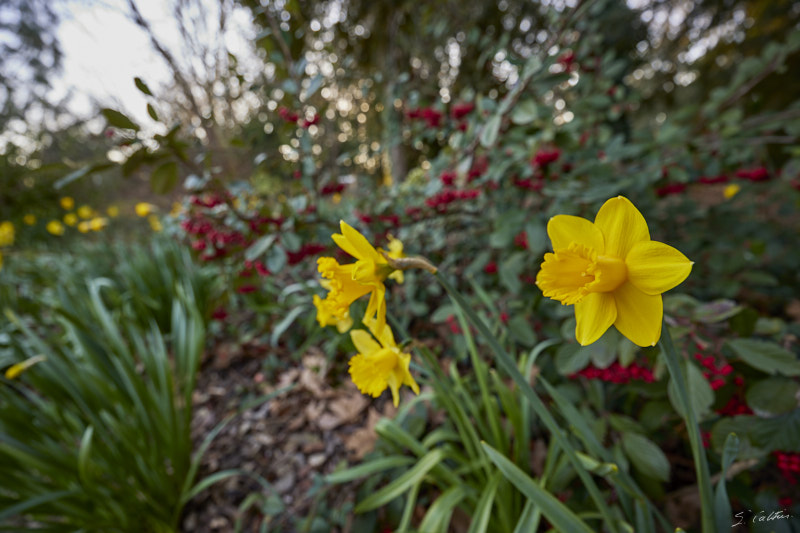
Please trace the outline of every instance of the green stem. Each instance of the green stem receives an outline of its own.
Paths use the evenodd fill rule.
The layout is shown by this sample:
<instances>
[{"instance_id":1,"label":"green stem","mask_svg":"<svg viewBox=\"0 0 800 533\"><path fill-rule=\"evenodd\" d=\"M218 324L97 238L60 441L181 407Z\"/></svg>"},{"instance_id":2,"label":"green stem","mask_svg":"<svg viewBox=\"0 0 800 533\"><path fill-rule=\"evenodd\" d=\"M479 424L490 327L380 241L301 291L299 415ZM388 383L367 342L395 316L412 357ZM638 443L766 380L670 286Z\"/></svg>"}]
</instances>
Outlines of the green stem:
<instances>
[{"instance_id":1,"label":"green stem","mask_svg":"<svg viewBox=\"0 0 800 533\"><path fill-rule=\"evenodd\" d=\"M590 474L582 465L576 454L576 450L569 441L556 421L543 402L517 367L516 363L494 337L484 322L470 307L458 291L440 274L436 272L435 276L444 289L461 309L469 321L485 339L491 348L497 363L512 379L529 402L537 415L550 432L553 438L567 456L584 485L589 493L609 530L615 533L619 531L617 523L610 513L610 508Z\"/></svg>"},{"instance_id":2,"label":"green stem","mask_svg":"<svg viewBox=\"0 0 800 533\"><path fill-rule=\"evenodd\" d=\"M703 533L713 533L715 529L714 522L714 512L709 469L696 415L689 398L687 379L680 364L679 358L672 341L668 326L663 323L660 344L663 350L668 370L677 387L679 399L684 415L695 465L698 487L700 495L702 517L701 521Z\"/></svg>"}]
</instances>

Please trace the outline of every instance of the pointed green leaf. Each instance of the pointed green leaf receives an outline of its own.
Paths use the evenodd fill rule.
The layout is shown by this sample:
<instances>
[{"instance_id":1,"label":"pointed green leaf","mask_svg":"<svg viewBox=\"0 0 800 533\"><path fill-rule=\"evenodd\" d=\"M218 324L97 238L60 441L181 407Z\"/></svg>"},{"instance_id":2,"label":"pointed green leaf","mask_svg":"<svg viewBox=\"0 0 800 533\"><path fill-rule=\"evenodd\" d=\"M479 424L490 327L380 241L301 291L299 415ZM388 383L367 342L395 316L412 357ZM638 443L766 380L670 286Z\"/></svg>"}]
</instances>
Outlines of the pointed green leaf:
<instances>
[{"instance_id":1,"label":"pointed green leaf","mask_svg":"<svg viewBox=\"0 0 800 533\"><path fill-rule=\"evenodd\" d=\"M118 111L104 107L101 112L111 126L123 129L129 129L137 131L141 128L125 115Z\"/></svg>"},{"instance_id":2,"label":"pointed green leaf","mask_svg":"<svg viewBox=\"0 0 800 533\"><path fill-rule=\"evenodd\" d=\"M658 480L668 482L670 475L670 465L668 460L662 450L653 442L640 434L628 432L622 435L622 445L623 449L633 464L641 473Z\"/></svg>"},{"instance_id":3,"label":"pointed green leaf","mask_svg":"<svg viewBox=\"0 0 800 533\"><path fill-rule=\"evenodd\" d=\"M576 533L591 533L593 530L573 512L554 496L526 474L507 458L483 441L482 445L491 460L499 469L507 479L531 501L535 503L556 531L560 531Z\"/></svg>"},{"instance_id":4,"label":"pointed green leaf","mask_svg":"<svg viewBox=\"0 0 800 533\"><path fill-rule=\"evenodd\" d=\"M148 96L153 96L153 94L149 88L146 84L141 78L135 76L134 81L134 82L137 88L138 89L143 93Z\"/></svg>"}]
</instances>

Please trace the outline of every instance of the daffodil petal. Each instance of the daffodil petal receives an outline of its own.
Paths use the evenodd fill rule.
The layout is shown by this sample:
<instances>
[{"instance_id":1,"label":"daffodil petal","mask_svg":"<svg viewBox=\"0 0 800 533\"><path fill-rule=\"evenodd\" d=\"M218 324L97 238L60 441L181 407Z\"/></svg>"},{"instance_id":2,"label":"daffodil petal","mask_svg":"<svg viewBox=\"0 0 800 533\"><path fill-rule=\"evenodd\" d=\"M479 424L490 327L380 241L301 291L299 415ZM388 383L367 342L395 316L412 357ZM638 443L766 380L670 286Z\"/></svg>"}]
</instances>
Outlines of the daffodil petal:
<instances>
[{"instance_id":1,"label":"daffodil petal","mask_svg":"<svg viewBox=\"0 0 800 533\"><path fill-rule=\"evenodd\" d=\"M605 241L605 250L603 254L625 259L630 250L637 242L650 240L649 231L645 219L635 206L626 197L618 196L605 202L596 215L595 224L603 234Z\"/></svg>"},{"instance_id":2,"label":"daffodil petal","mask_svg":"<svg viewBox=\"0 0 800 533\"><path fill-rule=\"evenodd\" d=\"M375 318L375 325L373 331L376 337L380 337L386 324L385 286L381 283L375 285L372 291L365 314L364 321Z\"/></svg>"},{"instance_id":3,"label":"daffodil petal","mask_svg":"<svg viewBox=\"0 0 800 533\"><path fill-rule=\"evenodd\" d=\"M370 259L376 262L385 262L385 260L362 234L343 221L340 221L340 228L343 236L349 243L349 249L341 248L357 259ZM334 241L341 247L340 241L336 239L334 234Z\"/></svg>"},{"instance_id":4,"label":"daffodil petal","mask_svg":"<svg viewBox=\"0 0 800 533\"><path fill-rule=\"evenodd\" d=\"M373 334L379 341L384 348L389 348L396 347L396 343L391 328L384 326L381 331L378 328L378 323L377 318L374 318L365 322L368 327Z\"/></svg>"},{"instance_id":5,"label":"daffodil petal","mask_svg":"<svg viewBox=\"0 0 800 533\"><path fill-rule=\"evenodd\" d=\"M357 351L361 354L371 354L379 351L381 347L366 330L354 330L349 333Z\"/></svg>"},{"instance_id":6,"label":"daffodil petal","mask_svg":"<svg viewBox=\"0 0 800 533\"><path fill-rule=\"evenodd\" d=\"M617 319L617 310L613 293L604 292L588 294L575 305L576 327L576 338L579 343L584 346L591 344L600 338L605 332Z\"/></svg>"},{"instance_id":7,"label":"daffodil petal","mask_svg":"<svg viewBox=\"0 0 800 533\"><path fill-rule=\"evenodd\" d=\"M627 267L629 281L644 293L651 295L661 294L673 288L685 280L691 271L693 263L683 254L672 246L656 241L645 241L637 243L632 247L625 260Z\"/></svg>"},{"instance_id":8,"label":"daffodil petal","mask_svg":"<svg viewBox=\"0 0 800 533\"><path fill-rule=\"evenodd\" d=\"M617 316L614 325L623 335L636 344L643 347L653 346L660 340L663 315L663 303L661 295L649 295L636 288L631 282L626 282L613 292L617 310Z\"/></svg>"},{"instance_id":9,"label":"daffodil petal","mask_svg":"<svg viewBox=\"0 0 800 533\"><path fill-rule=\"evenodd\" d=\"M596 251L601 255L604 251L604 238L602 233L598 227L590 221L580 217L568 215L556 215L550 219L547 225L547 232L552 244L553 250L560 250L568 248L571 243L576 243L584 245Z\"/></svg>"}]
</instances>

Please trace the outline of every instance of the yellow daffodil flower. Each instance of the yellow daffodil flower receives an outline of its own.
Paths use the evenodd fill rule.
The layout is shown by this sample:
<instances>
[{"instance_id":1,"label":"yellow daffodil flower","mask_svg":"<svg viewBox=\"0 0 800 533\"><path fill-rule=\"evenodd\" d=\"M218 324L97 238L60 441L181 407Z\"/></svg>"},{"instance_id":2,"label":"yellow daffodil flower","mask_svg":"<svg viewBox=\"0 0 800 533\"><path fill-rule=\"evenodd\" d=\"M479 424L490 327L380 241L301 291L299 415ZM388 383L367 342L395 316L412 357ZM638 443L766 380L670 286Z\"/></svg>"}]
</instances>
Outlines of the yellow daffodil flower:
<instances>
[{"instance_id":1,"label":"yellow daffodil flower","mask_svg":"<svg viewBox=\"0 0 800 533\"><path fill-rule=\"evenodd\" d=\"M86 205L82 205L77 210L77 214L80 218L85 219L91 219L94 215L94 210L90 207Z\"/></svg>"},{"instance_id":2,"label":"yellow daffodil flower","mask_svg":"<svg viewBox=\"0 0 800 533\"><path fill-rule=\"evenodd\" d=\"M67 211L73 210L74 206L74 199L70 197L62 197L60 200L60 204L63 209Z\"/></svg>"},{"instance_id":3,"label":"yellow daffodil flower","mask_svg":"<svg viewBox=\"0 0 800 533\"><path fill-rule=\"evenodd\" d=\"M660 338L663 314L662 293L673 288L686 279L693 265L682 253L669 245L651 240L646 220L628 199L621 196L609 200L600 208L594 222L575 216L558 215L550 219L547 230L555 253L546 253L535 283L545 295L566 305L575 305L576 327L576 339L582 346L594 343L613 324L622 334L639 346L654 346Z\"/></svg>"},{"instance_id":4,"label":"yellow daffodil flower","mask_svg":"<svg viewBox=\"0 0 800 533\"><path fill-rule=\"evenodd\" d=\"M50 220L46 226L46 230L50 233L57 236L63 235L65 229L63 225L60 221L56 220Z\"/></svg>"},{"instance_id":5,"label":"yellow daffodil flower","mask_svg":"<svg viewBox=\"0 0 800 533\"><path fill-rule=\"evenodd\" d=\"M36 221L37 220L35 215L31 214L25 214L23 218L23 222L27 225L31 226L35 225Z\"/></svg>"},{"instance_id":6,"label":"yellow daffodil flower","mask_svg":"<svg viewBox=\"0 0 800 533\"><path fill-rule=\"evenodd\" d=\"M364 330L353 330L350 334L358 353L349 360L349 372L354 383L361 393L377 398L385 391L387 387L391 389L393 403L396 408L399 403L399 390L402 385L407 385L413 390L415 394L419 394L419 386L409 372L410 354L402 352L396 344L390 327L385 327L377 334L377 322L373 320L365 321L372 334ZM380 342L375 342L374 336Z\"/></svg>"},{"instance_id":7,"label":"yellow daffodil flower","mask_svg":"<svg viewBox=\"0 0 800 533\"><path fill-rule=\"evenodd\" d=\"M112 218L116 218L119 214L119 207L116 205L110 205L106 210L107 215Z\"/></svg>"},{"instance_id":8,"label":"yellow daffodil flower","mask_svg":"<svg viewBox=\"0 0 800 533\"><path fill-rule=\"evenodd\" d=\"M19 363L14 364L7 369L4 374L7 379L14 379L27 369L36 364L46 360L45 356L41 355L37 355Z\"/></svg>"},{"instance_id":9,"label":"yellow daffodil flower","mask_svg":"<svg viewBox=\"0 0 800 533\"><path fill-rule=\"evenodd\" d=\"M140 202L135 205L135 212L138 216L143 218L146 217L158 208L154 205L146 202Z\"/></svg>"},{"instance_id":10,"label":"yellow daffodil flower","mask_svg":"<svg viewBox=\"0 0 800 533\"><path fill-rule=\"evenodd\" d=\"M79 232L84 233L88 233L91 229L91 225L89 221L82 221L78 223L77 228Z\"/></svg>"},{"instance_id":11,"label":"yellow daffodil flower","mask_svg":"<svg viewBox=\"0 0 800 533\"><path fill-rule=\"evenodd\" d=\"M734 197L741 189L740 185L736 184L730 184L725 187L723 191L723 195L725 199L730 199Z\"/></svg>"},{"instance_id":12,"label":"yellow daffodil flower","mask_svg":"<svg viewBox=\"0 0 800 533\"><path fill-rule=\"evenodd\" d=\"M356 300L367 294L370 296L364 320L377 319L376 331L380 332L385 325L386 317L384 281L395 272L383 255L370 244L364 236L341 220L340 225L342 233L332 235L333 240L343 250L358 261L351 264L341 265L332 257L322 257L318 259L318 269L324 280L324 285L329 291L326 298L315 303L318 311L317 318L321 326L337 324L337 328L349 319L349 307ZM394 250L389 252L402 257L402 244L394 238L395 243L389 245Z\"/></svg>"},{"instance_id":13,"label":"yellow daffodil flower","mask_svg":"<svg viewBox=\"0 0 800 533\"><path fill-rule=\"evenodd\" d=\"M10 246L14 244L15 238L15 228L12 222L8 221L3 221L5 222L0 223L0 247Z\"/></svg>"},{"instance_id":14,"label":"yellow daffodil flower","mask_svg":"<svg viewBox=\"0 0 800 533\"><path fill-rule=\"evenodd\" d=\"M78 218L76 214L74 213L67 213L63 218L65 224L69 226L74 226L78 223Z\"/></svg>"}]
</instances>

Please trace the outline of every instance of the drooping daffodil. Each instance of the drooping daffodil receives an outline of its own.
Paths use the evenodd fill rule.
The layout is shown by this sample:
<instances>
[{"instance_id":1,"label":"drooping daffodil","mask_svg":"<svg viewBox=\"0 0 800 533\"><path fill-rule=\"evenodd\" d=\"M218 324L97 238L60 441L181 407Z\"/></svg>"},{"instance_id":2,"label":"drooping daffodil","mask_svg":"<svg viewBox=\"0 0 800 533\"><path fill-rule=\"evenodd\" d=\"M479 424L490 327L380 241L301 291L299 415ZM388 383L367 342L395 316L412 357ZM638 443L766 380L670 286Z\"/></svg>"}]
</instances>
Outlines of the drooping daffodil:
<instances>
[{"instance_id":1,"label":"drooping daffodil","mask_svg":"<svg viewBox=\"0 0 800 533\"><path fill-rule=\"evenodd\" d=\"M346 331L352 322L349 313L350 304L369 293L370 297L364 320L376 319L376 331L381 332L386 322L385 288L384 281L390 277L401 280L402 272L391 267L379 250L372 246L363 235L342 220L340 224L341 234L333 234L332 239L341 249L354 258L357 262L343 265L331 257L322 257L318 259L318 269L323 279L321 284L329 291L325 299L315 298L314 303L317 309L317 319L321 326L334 325L341 331ZM402 242L393 239L386 254L393 259L399 259L403 254Z\"/></svg>"},{"instance_id":2,"label":"drooping daffodil","mask_svg":"<svg viewBox=\"0 0 800 533\"><path fill-rule=\"evenodd\" d=\"M396 344L390 327L386 326L378 333L377 323L374 319L364 321L370 331L360 330L354 330L349 333L358 353L349 360L349 372L354 383L361 393L377 398L388 388L392 391L392 400L395 407L399 405L399 390L402 385L407 385L413 390L415 394L419 394L419 387L409 371L410 359L410 354L402 352Z\"/></svg>"},{"instance_id":3,"label":"drooping daffodil","mask_svg":"<svg viewBox=\"0 0 800 533\"><path fill-rule=\"evenodd\" d=\"M606 201L597 214L593 222L577 216L558 215L550 219L547 228L554 252L546 254L535 282L545 296L575 307L576 327L576 339L582 346L594 343L612 325L638 346L653 346L660 340L663 315L663 303L661 294L675 287L686 279L693 265L680 251L666 244L651 240L647 224L643 216L627 198L620 196Z\"/></svg>"}]
</instances>

